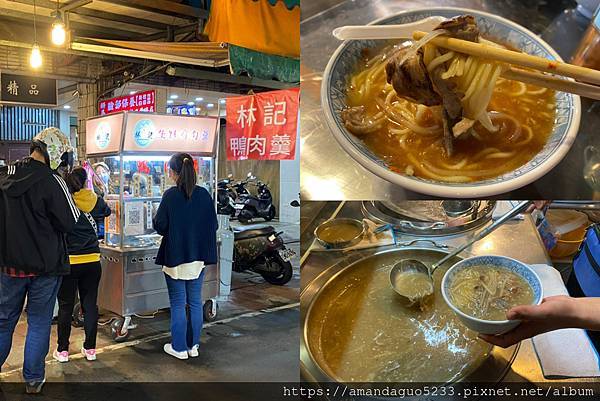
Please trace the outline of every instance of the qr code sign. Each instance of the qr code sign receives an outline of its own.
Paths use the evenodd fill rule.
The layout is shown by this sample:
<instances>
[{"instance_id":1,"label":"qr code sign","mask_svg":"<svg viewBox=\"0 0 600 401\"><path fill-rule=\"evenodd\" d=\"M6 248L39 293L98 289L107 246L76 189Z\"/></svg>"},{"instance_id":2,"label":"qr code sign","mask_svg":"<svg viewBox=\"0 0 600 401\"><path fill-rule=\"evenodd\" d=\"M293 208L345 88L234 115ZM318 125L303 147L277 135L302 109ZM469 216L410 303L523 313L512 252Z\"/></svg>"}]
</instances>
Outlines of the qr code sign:
<instances>
[{"instance_id":1,"label":"qr code sign","mask_svg":"<svg viewBox=\"0 0 600 401\"><path fill-rule=\"evenodd\" d=\"M129 225L134 226L136 226L142 224L142 215L141 210L137 209L132 209L134 210L130 210L129 217Z\"/></svg>"}]
</instances>

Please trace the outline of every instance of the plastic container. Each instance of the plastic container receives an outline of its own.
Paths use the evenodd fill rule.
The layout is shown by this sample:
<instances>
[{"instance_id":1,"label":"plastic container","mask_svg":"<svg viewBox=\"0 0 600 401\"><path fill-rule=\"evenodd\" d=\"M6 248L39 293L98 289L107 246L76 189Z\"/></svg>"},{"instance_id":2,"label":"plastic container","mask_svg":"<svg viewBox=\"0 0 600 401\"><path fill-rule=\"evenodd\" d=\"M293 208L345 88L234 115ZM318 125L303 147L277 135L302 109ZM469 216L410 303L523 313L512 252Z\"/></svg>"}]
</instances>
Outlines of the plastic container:
<instances>
[{"instance_id":1,"label":"plastic container","mask_svg":"<svg viewBox=\"0 0 600 401\"><path fill-rule=\"evenodd\" d=\"M585 233L589 223L587 215L578 211L570 210L549 210L546 215L549 222L554 228L557 235L557 244L551 249L549 253L552 258L563 258L574 254L579 248L585 237Z\"/></svg>"}]
</instances>

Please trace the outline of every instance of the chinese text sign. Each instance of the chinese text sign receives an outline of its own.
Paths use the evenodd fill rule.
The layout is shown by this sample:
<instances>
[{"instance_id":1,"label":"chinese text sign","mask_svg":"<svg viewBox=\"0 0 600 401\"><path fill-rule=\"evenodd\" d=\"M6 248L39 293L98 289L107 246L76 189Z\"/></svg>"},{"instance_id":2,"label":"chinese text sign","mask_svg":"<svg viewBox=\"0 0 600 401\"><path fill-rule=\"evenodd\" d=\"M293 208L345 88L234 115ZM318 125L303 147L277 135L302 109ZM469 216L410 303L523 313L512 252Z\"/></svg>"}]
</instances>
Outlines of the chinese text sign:
<instances>
[{"instance_id":1,"label":"chinese text sign","mask_svg":"<svg viewBox=\"0 0 600 401\"><path fill-rule=\"evenodd\" d=\"M295 159L299 101L299 89L284 90L267 92L249 96L226 98L226 130L227 160L235 160L255 159L262 160L291 160Z\"/></svg>"},{"instance_id":2,"label":"chinese text sign","mask_svg":"<svg viewBox=\"0 0 600 401\"><path fill-rule=\"evenodd\" d=\"M118 97L105 100L99 102L99 115L105 115L125 111L156 112L155 93L154 89L149 91L140 92L125 96Z\"/></svg>"},{"instance_id":3,"label":"chinese text sign","mask_svg":"<svg viewBox=\"0 0 600 401\"><path fill-rule=\"evenodd\" d=\"M14 74L4 73L0 73L0 102L19 104L25 104L43 106L57 106L57 85L55 79L44 78L40 77Z\"/></svg>"}]
</instances>

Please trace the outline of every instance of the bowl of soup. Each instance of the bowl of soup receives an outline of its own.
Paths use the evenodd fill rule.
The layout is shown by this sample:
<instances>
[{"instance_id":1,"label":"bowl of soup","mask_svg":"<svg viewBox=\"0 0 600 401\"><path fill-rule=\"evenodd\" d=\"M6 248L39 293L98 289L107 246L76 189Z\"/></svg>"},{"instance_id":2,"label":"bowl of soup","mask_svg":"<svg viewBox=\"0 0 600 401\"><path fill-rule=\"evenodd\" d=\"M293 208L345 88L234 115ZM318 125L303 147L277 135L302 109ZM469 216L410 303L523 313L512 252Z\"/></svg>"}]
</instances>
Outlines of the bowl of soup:
<instances>
[{"instance_id":1,"label":"bowl of soup","mask_svg":"<svg viewBox=\"0 0 600 401\"><path fill-rule=\"evenodd\" d=\"M350 247L360 242L362 239L366 230L362 221L350 218L336 218L324 222L315 229L314 236L321 245L327 249L341 249Z\"/></svg>"},{"instance_id":2,"label":"bowl of soup","mask_svg":"<svg viewBox=\"0 0 600 401\"><path fill-rule=\"evenodd\" d=\"M454 74L457 69L464 70L467 82L458 94L463 99L470 95L470 108L485 103L485 124L478 121L468 130L469 134L455 138L452 153L445 146L445 121L442 108L406 99L387 79L390 73L387 65L401 51L413 43L408 40L352 40L343 42L332 56L324 72L321 90L321 100L327 125L340 145L358 164L387 181L413 191L435 196L457 198L480 198L506 193L536 181L557 165L569 151L579 129L581 106L579 96L535 86L504 78L498 65L487 65L485 61L458 54L449 62L447 74ZM558 53L537 35L510 20L480 11L460 8L433 7L406 11L370 22L377 25L405 24L433 16L451 18L461 15L473 15L482 38L509 49L557 61L562 61Z\"/></svg>"},{"instance_id":3,"label":"bowl of soup","mask_svg":"<svg viewBox=\"0 0 600 401\"><path fill-rule=\"evenodd\" d=\"M464 325L479 333L492 335L505 333L520 325L520 320L507 320L506 313L512 308L519 305L540 305L543 296L541 282L537 274L527 265L517 260L501 256L487 255L473 257L462 260L451 267L443 277L441 285L442 295L446 303L456 314Z\"/></svg>"}]
</instances>

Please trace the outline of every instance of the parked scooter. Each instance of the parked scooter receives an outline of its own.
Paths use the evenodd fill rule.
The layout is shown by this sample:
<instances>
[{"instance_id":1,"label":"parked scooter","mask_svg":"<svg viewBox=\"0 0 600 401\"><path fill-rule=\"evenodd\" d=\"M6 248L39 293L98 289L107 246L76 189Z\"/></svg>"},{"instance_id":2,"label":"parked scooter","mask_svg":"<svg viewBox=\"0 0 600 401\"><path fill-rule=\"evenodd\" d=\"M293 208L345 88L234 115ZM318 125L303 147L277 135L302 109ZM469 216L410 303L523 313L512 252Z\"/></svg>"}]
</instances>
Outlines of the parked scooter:
<instances>
[{"instance_id":1,"label":"parked scooter","mask_svg":"<svg viewBox=\"0 0 600 401\"><path fill-rule=\"evenodd\" d=\"M257 179L250 172L246 183L254 180L257 187L257 195L253 195L249 193L245 193L239 194L234 206L236 210L235 216L242 224L246 224L253 219L258 217L262 218L266 221L270 221L276 217L276 208L273 204L273 200L271 192L267 184Z\"/></svg>"},{"instance_id":2,"label":"parked scooter","mask_svg":"<svg viewBox=\"0 0 600 401\"><path fill-rule=\"evenodd\" d=\"M230 174L228 178L219 180L217 184L217 214L224 214L228 215L232 217L235 215L235 201L237 197L232 181L232 175Z\"/></svg>"},{"instance_id":3,"label":"parked scooter","mask_svg":"<svg viewBox=\"0 0 600 401\"><path fill-rule=\"evenodd\" d=\"M236 227L233 229L234 233L234 254L232 270L238 272L249 270L253 271L259 274L268 282L275 285L284 285L289 282L293 275L293 270L290 258L296 253L292 250L286 247L281 236L284 232L276 232L272 226L264 225L253 225L244 227Z\"/></svg>"}]
</instances>

